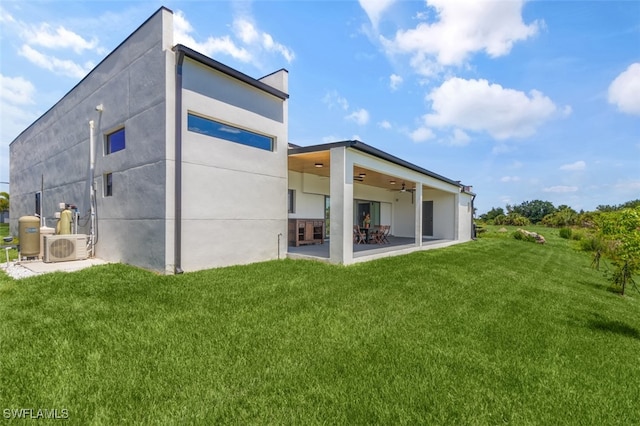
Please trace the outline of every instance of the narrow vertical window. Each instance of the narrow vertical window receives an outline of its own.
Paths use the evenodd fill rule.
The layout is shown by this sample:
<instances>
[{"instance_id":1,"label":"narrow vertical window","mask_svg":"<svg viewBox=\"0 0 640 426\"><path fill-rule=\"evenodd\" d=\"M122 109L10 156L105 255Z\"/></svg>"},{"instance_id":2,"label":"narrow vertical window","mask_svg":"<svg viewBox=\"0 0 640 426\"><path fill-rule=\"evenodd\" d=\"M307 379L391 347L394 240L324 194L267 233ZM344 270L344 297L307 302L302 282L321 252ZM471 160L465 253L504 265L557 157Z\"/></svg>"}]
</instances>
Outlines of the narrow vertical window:
<instances>
[{"instance_id":1,"label":"narrow vertical window","mask_svg":"<svg viewBox=\"0 0 640 426\"><path fill-rule=\"evenodd\" d=\"M105 140L105 155L108 155L124 149L125 149L125 130L126 129L122 128L111 133L106 135Z\"/></svg>"},{"instance_id":2,"label":"narrow vertical window","mask_svg":"<svg viewBox=\"0 0 640 426\"><path fill-rule=\"evenodd\" d=\"M109 197L113 195L112 174L113 173L108 173L104 175L104 195L105 197Z\"/></svg>"},{"instance_id":3,"label":"narrow vertical window","mask_svg":"<svg viewBox=\"0 0 640 426\"><path fill-rule=\"evenodd\" d=\"M295 190L289 188L288 193L288 213L295 213Z\"/></svg>"},{"instance_id":4,"label":"narrow vertical window","mask_svg":"<svg viewBox=\"0 0 640 426\"><path fill-rule=\"evenodd\" d=\"M42 193L39 191L35 193L35 214L40 217L42 217L42 212L41 199Z\"/></svg>"}]
</instances>

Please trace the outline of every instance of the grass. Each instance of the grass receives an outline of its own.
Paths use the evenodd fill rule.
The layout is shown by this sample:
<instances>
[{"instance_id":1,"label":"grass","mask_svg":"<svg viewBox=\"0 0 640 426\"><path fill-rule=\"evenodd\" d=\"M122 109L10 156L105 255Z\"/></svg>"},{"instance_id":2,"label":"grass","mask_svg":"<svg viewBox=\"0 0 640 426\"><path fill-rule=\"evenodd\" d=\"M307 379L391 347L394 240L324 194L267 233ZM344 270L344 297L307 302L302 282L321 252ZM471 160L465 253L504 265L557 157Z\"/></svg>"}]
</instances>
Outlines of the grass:
<instances>
[{"instance_id":1,"label":"grass","mask_svg":"<svg viewBox=\"0 0 640 426\"><path fill-rule=\"evenodd\" d=\"M604 276L589 268L590 257L577 251L554 230L535 229L547 238L545 246L519 241L490 229L477 241L452 247L343 267L307 261L277 261L164 277L125 265L104 265L73 273L57 273L15 281L0 274L0 409L25 408L68 409L70 424L220 424L640 424L638 401L640 330L640 295L619 296L610 292Z\"/></svg>"}]
</instances>

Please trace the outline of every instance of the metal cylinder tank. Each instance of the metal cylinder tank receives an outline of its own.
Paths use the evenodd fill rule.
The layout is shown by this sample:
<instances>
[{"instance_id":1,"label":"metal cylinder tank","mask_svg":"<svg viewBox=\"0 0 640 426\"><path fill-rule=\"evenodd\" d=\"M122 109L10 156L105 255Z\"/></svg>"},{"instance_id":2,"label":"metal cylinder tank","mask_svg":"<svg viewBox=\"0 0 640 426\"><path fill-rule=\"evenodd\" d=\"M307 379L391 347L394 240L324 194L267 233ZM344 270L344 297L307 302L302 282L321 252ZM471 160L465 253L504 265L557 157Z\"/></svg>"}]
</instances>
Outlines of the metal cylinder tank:
<instances>
[{"instance_id":1,"label":"metal cylinder tank","mask_svg":"<svg viewBox=\"0 0 640 426\"><path fill-rule=\"evenodd\" d=\"M40 218L33 216L23 216L19 218L19 231L20 253L22 257L37 257L40 253Z\"/></svg>"}]
</instances>

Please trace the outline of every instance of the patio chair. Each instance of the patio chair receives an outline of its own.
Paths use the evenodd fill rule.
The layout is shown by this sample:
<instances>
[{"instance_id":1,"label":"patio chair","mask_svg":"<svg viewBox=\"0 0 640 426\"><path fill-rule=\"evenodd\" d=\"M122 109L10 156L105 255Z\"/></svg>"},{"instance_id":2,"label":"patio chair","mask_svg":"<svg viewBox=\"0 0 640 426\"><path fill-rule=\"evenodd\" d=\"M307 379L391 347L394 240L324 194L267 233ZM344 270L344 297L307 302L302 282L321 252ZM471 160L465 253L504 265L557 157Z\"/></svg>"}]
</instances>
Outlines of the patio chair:
<instances>
[{"instance_id":1,"label":"patio chair","mask_svg":"<svg viewBox=\"0 0 640 426\"><path fill-rule=\"evenodd\" d=\"M390 233L390 225L385 225L381 226L381 233L380 237L381 243L385 243L390 244L388 237Z\"/></svg>"},{"instance_id":2,"label":"patio chair","mask_svg":"<svg viewBox=\"0 0 640 426\"><path fill-rule=\"evenodd\" d=\"M354 225L354 232L353 230L354 236L354 243L357 244L366 244L366 236L365 232L362 231L358 225Z\"/></svg>"},{"instance_id":3,"label":"patio chair","mask_svg":"<svg viewBox=\"0 0 640 426\"><path fill-rule=\"evenodd\" d=\"M370 230L369 233L369 243L374 243L381 244L383 243L382 238L383 235L382 231L382 227L378 226L375 230Z\"/></svg>"}]
</instances>

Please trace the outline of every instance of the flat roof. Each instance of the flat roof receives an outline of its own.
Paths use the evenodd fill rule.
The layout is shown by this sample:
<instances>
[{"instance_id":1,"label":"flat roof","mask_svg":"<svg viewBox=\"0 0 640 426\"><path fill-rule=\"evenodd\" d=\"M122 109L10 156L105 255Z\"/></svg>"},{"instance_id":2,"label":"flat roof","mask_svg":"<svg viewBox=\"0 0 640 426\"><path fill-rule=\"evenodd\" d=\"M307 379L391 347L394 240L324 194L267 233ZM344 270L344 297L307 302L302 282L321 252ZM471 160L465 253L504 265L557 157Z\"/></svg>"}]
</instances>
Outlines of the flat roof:
<instances>
[{"instance_id":1,"label":"flat roof","mask_svg":"<svg viewBox=\"0 0 640 426\"><path fill-rule=\"evenodd\" d=\"M360 151L420 173L459 187L465 188L459 181L455 181L404 160L357 140L342 141L301 147L290 144L294 147L288 150L289 155L306 153L330 150L332 148L340 147L353 148Z\"/></svg>"},{"instance_id":2,"label":"flat roof","mask_svg":"<svg viewBox=\"0 0 640 426\"><path fill-rule=\"evenodd\" d=\"M223 73L235 79L239 80L256 88L284 100L289 98L288 94L249 76L241 72L196 51L181 44L174 45L174 52L181 52L185 54L185 56Z\"/></svg>"}]
</instances>

